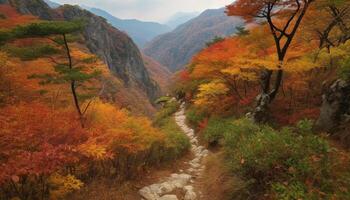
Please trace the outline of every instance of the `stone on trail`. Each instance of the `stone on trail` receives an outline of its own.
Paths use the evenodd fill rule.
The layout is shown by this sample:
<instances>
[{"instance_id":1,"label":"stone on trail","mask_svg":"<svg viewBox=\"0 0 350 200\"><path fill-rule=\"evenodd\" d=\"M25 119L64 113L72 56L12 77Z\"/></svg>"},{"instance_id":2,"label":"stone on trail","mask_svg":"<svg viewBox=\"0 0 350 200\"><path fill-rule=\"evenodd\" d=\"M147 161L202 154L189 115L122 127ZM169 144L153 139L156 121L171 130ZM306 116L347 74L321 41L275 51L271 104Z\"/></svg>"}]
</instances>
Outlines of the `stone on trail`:
<instances>
[{"instance_id":1,"label":"stone on trail","mask_svg":"<svg viewBox=\"0 0 350 200\"><path fill-rule=\"evenodd\" d=\"M139 189L139 193L141 196L142 197L146 200L156 200L160 197L159 196L153 193L152 192L149 187L146 187L142 188L140 191Z\"/></svg>"},{"instance_id":2,"label":"stone on trail","mask_svg":"<svg viewBox=\"0 0 350 200\"><path fill-rule=\"evenodd\" d=\"M177 196L175 195L165 195L161 197L156 200L178 200Z\"/></svg>"}]
</instances>

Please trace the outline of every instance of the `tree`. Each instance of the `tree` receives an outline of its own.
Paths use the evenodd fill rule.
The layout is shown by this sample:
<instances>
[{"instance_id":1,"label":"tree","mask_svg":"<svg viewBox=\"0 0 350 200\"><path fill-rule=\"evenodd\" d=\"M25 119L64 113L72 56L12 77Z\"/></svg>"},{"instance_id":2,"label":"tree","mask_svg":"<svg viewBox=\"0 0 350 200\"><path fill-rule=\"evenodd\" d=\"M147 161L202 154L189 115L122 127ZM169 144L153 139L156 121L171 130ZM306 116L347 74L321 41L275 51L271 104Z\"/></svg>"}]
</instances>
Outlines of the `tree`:
<instances>
[{"instance_id":1,"label":"tree","mask_svg":"<svg viewBox=\"0 0 350 200\"><path fill-rule=\"evenodd\" d=\"M59 63L54 61L57 65L55 67L56 74L34 74L31 78L38 78L43 79L42 83L44 84L53 83L58 84L65 83L69 83L71 92L76 110L79 116L81 123L82 127L84 127L84 116L90 104L89 102L82 110L79 100L79 95L77 91L77 88L82 86L85 82L99 75L99 71L94 71L90 73L84 71L84 66L75 66L71 53L71 51L67 37L68 34L77 32L81 31L84 26L82 21L77 21L67 22L60 21L48 22L34 23L24 26L20 26L11 31L12 38L42 37L47 37L57 35L61 35L61 39L52 40L57 44L61 44L65 50L67 62L63 63ZM91 60L86 58L85 62L89 62Z\"/></svg>"},{"instance_id":2,"label":"tree","mask_svg":"<svg viewBox=\"0 0 350 200\"><path fill-rule=\"evenodd\" d=\"M306 16L307 20L306 27L311 32L315 32L317 37L319 41L319 49L325 48L330 49L331 47L335 47L345 43L346 41L350 39L350 2L345 0L321 0L311 8L309 15Z\"/></svg>"},{"instance_id":3,"label":"tree","mask_svg":"<svg viewBox=\"0 0 350 200\"><path fill-rule=\"evenodd\" d=\"M269 27L275 43L275 48L278 60L278 68L276 71L276 77L272 89L270 88L272 76L274 72L274 70L265 69L260 77L261 81L262 93L257 97L258 102L254 114L255 121L260 122L265 121L267 112L269 105L275 98L281 85L283 76L283 67L286 56L292 42L303 19L311 4L315 0L239 0L234 3L226 7L228 16L241 16L248 21L252 21L256 18L264 19Z\"/></svg>"},{"instance_id":4,"label":"tree","mask_svg":"<svg viewBox=\"0 0 350 200\"><path fill-rule=\"evenodd\" d=\"M237 33L235 34L238 36L245 36L249 34L250 33L249 30L248 30L243 26L237 26L236 29Z\"/></svg>"}]
</instances>

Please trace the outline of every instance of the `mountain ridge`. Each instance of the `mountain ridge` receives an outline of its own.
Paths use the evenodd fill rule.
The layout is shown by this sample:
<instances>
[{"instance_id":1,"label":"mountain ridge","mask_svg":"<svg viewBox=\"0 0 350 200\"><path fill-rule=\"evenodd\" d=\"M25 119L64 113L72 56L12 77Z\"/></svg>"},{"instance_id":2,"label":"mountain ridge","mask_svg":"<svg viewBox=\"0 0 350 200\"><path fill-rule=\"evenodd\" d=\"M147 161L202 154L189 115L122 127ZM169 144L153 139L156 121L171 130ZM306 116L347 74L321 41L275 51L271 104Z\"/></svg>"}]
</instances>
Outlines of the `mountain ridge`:
<instances>
[{"instance_id":1,"label":"mountain ridge","mask_svg":"<svg viewBox=\"0 0 350 200\"><path fill-rule=\"evenodd\" d=\"M166 33L157 37L147 44L143 50L146 55L152 57L163 65L168 67L172 72L179 70L189 62L192 56L199 52L206 44L217 36L225 37L234 34L237 26L243 25L243 20L238 17L228 17L224 12L225 8L221 8L219 9L209 9L203 12L197 17L179 26L174 30L172 32Z\"/></svg>"},{"instance_id":2,"label":"mountain ridge","mask_svg":"<svg viewBox=\"0 0 350 200\"><path fill-rule=\"evenodd\" d=\"M167 32L171 30L169 26L155 22L141 21L142 20L132 19L121 19L117 17L114 16L106 11L103 10L98 8L92 8L84 6L83 8L87 9L88 10L96 15L106 18L109 23L113 26L125 32L134 40L137 45L141 48L148 42L152 40L154 38L159 35Z\"/></svg>"}]
</instances>

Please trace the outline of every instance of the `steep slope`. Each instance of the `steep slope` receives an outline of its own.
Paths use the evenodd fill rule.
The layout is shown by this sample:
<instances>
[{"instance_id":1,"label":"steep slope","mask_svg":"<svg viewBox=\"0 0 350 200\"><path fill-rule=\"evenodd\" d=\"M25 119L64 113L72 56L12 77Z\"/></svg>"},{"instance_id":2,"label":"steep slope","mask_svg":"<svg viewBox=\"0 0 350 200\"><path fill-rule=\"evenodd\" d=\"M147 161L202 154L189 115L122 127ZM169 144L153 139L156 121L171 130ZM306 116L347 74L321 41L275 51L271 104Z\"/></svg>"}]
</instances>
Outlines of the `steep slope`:
<instances>
[{"instance_id":1,"label":"steep slope","mask_svg":"<svg viewBox=\"0 0 350 200\"><path fill-rule=\"evenodd\" d=\"M0 4L9 4L14 7L17 8L18 11L23 14L31 14L35 16L38 16L39 18L49 20L54 18L55 14L45 2L41 0L29 1L31 0L0 0Z\"/></svg>"},{"instance_id":2,"label":"steep slope","mask_svg":"<svg viewBox=\"0 0 350 200\"><path fill-rule=\"evenodd\" d=\"M85 10L83 10L76 6L65 5L57 9L64 19L69 20L77 18L84 18L88 20L88 22L84 32L85 41L91 52L101 57L108 65L111 71L115 73L119 77L129 86L141 87L153 101L159 93L159 89L156 83L152 80L151 80L142 60L141 54L137 47L129 37L124 33L116 29L107 23L104 18L99 17Z\"/></svg>"},{"instance_id":3,"label":"steep slope","mask_svg":"<svg viewBox=\"0 0 350 200\"><path fill-rule=\"evenodd\" d=\"M180 25L185 23L190 20L198 16L201 13L193 12L178 12L169 18L167 22L165 24L174 29Z\"/></svg>"},{"instance_id":4,"label":"steep slope","mask_svg":"<svg viewBox=\"0 0 350 200\"><path fill-rule=\"evenodd\" d=\"M237 17L227 17L224 12L224 8L220 9L206 10L199 16L180 26L171 32L160 36L156 38L145 46L144 53L158 61L162 64L166 66L172 71L177 71L187 64L191 57L202 49L208 41L210 41L216 36L226 36L231 35L236 31L235 26L242 25L243 21Z\"/></svg>"},{"instance_id":5,"label":"steep slope","mask_svg":"<svg viewBox=\"0 0 350 200\"><path fill-rule=\"evenodd\" d=\"M168 26L161 24L153 22L146 22L138 20L132 19L120 19L103 10L97 8L93 8L83 7L96 15L103 17L112 25L120 30L125 31L135 42L138 46L142 48L145 44L153 39L157 36L161 34L165 33L171 30L172 29Z\"/></svg>"},{"instance_id":6,"label":"steep slope","mask_svg":"<svg viewBox=\"0 0 350 200\"><path fill-rule=\"evenodd\" d=\"M156 81L160 87L162 92L165 93L167 92L168 88L168 87L171 83L171 81L172 73L164 66L150 57L145 55L142 55L145 65L152 79Z\"/></svg>"}]
</instances>

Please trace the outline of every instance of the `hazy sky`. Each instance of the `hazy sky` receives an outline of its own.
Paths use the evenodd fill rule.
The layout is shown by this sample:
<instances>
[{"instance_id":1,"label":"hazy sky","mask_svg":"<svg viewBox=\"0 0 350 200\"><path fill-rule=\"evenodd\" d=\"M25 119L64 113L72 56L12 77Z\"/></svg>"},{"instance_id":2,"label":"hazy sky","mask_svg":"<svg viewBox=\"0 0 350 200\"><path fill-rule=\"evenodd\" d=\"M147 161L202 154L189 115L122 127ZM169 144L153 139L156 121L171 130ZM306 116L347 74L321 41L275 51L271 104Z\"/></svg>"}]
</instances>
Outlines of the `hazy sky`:
<instances>
[{"instance_id":1,"label":"hazy sky","mask_svg":"<svg viewBox=\"0 0 350 200\"><path fill-rule=\"evenodd\" d=\"M95 7L103 9L109 12L117 17L124 18L134 18L149 21L155 21L162 22L166 21L169 17L178 12L200 12L206 9L213 8L217 8L222 7L234 1L232 0L50 0L58 3L77 4L85 5L91 7Z\"/></svg>"}]
</instances>

